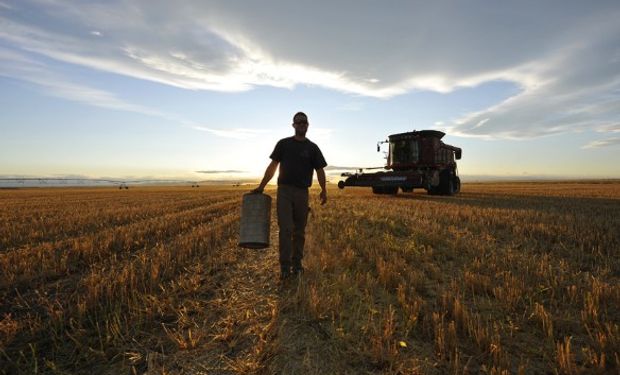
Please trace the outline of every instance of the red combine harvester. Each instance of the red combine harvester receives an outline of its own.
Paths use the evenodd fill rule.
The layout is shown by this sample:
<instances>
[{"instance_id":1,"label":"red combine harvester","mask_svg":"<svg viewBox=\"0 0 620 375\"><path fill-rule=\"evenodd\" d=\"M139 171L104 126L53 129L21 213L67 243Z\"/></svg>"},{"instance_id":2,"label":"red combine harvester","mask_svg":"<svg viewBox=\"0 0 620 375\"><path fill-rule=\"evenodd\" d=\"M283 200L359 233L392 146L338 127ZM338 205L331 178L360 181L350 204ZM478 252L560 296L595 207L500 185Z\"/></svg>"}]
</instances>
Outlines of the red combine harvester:
<instances>
[{"instance_id":1,"label":"red combine harvester","mask_svg":"<svg viewBox=\"0 0 620 375\"><path fill-rule=\"evenodd\" d=\"M457 174L457 166L455 160L461 159L462 152L461 148L445 144L441 140L446 133L434 130L423 130L390 135L386 141L381 141L377 145L378 152L382 143L389 143L389 150L387 156L387 165L381 169L389 170L372 173L364 173L362 168L356 173L343 173L342 177L348 177L343 181L339 181L338 186L341 190L346 186L372 187L373 194L397 194L399 188L404 192L411 192L416 188L424 188L429 194L440 195L454 195L460 191L460 179Z\"/></svg>"}]
</instances>

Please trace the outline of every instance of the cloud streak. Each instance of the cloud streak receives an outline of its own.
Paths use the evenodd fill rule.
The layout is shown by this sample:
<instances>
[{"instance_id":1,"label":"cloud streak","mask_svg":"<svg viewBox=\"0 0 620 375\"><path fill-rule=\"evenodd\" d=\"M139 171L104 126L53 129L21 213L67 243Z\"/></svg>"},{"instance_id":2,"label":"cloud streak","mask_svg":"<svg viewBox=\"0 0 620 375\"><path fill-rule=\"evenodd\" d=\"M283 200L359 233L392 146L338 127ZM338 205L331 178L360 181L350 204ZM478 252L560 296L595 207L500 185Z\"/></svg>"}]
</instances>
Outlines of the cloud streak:
<instances>
[{"instance_id":1,"label":"cloud streak","mask_svg":"<svg viewBox=\"0 0 620 375\"><path fill-rule=\"evenodd\" d=\"M532 6L522 2L506 4L473 1L466 4L445 1L427 2L391 2L389 6L371 0L296 4L281 0L268 0L251 9L244 1L189 1L181 3L117 0L107 3L88 2L78 5L52 1L23 0L18 2L0 2L0 41L13 47L65 62L191 90L246 91L260 85L291 89L298 85L318 86L351 94L385 98L417 90L426 90L444 93L493 81L510 81L522 88L518 94L489 108L454 119L440 119L443 129L457 135L490 138L524 138L586 130L616 132L620 111L620 8L615 1L579 2L554 1ZM82 92L76 87L56 87L48 76L41 84L59 90L59 94L77 101L82 94L91 101L110 108L123 105L101 92ZM223 130L196 124L193 128L219 136L246 139L253 134L243 129ZM3 63L3 74L28 80L26 71Z\"/></svg>"},{"instance_id":2,"label":"cloud streak","mask_svg":"<svg viewBox=\"0 0 620 375\"><path fill-rule=\"evenodd\" d=\"M605 147L620 146L620 137L613 137L615 138L610 138L603 140L592 141L581 148L585 149L600 148Z\"/></svg>"},{"instance_id":3,"label":"cloud streak","mask_svg":"<svg viewBox=\"0 0 620 375\"><path fill-rule=\"evenodd\" d=\"M209 174L239 174L248 173L247 171L233 170L204 170L200 171L196 171L196 173Z\"/></svg>"},{"instance_id":4,"label":"cloud streak","mask_svg":"<svg viewBox=\"0 0 620 375\"><path fill-rule=\"evenodd\" d=\"M11 78L17 78L25 82L32 84L44 94L97 107L146 115L165 119L192 129L206 132L220 137L244 140L253 138L269 131L262 129L219 129L198 125L177 115L168 113L148 107L130 103L114 94L107 91L72 82L67 78L52 72L43 65L24 54L0 46L0 76Z\"/></svg>"},{"instance_id":5,"label":"cloud streak","mask_svg":"<svg viewBox=\"0 0 620 375\"><path fill-rule=\"evenodd\" d=\"M199 125L193 125L189 123L189 127L195 130L203 131L220 137L236 139L241 140L245 140L253 138L261 134L264 134L268 132L267 130L259 129L246 129L242 128L232 129L217 129Z\"/></svg>"},{"instance_id":6,"label":"cloud streak","mask_svg":"<svg viewBox=\"0 0 620 375\"><path fill-rule=\"evenodd\" d=\"M4 76L10 78L17 78L23 81L33 84L46 94L52 96L82 103L102 108L125 111L160 117L164 117L167 115L162 112L146 107L128 103L110 92L71 82L62 76L53 73L42 64L21 53L0 47L0 76Z\"/></svg>"}]
</instances>

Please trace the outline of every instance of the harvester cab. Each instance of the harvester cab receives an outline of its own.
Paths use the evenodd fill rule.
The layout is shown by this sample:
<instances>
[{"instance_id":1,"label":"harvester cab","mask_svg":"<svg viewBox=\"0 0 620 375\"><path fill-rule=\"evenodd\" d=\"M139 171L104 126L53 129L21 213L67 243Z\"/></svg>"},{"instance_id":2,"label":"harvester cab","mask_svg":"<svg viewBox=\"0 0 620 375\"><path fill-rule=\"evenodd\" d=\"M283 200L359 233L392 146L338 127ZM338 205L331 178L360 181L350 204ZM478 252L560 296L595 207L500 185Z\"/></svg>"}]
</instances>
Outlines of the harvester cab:
<instances>
[{"instance_id":1,"label":"harvester cab","mask_svg":"<svg viewBox=\"0 0 620 375\"><path fill-rule=\"evenodd\" d=\"M461 158L462 152L460 148L445 144L441 140L446 133L434 130L423 130L390 135L386 141L377 142L377 152L381 151L381 144L389 143L384 171L369 173L364 173L362 169L357 173L343 173L342 176L348 178L338 183L338 188L343 189L347 186L354 186L371 187L374 194L397 194L399 189L405 192L413 192L414 188L424 188L429 194L448 195L454 195L460 191L460 178L458 177L456 161Z\"/></svg>"}]
</instances>

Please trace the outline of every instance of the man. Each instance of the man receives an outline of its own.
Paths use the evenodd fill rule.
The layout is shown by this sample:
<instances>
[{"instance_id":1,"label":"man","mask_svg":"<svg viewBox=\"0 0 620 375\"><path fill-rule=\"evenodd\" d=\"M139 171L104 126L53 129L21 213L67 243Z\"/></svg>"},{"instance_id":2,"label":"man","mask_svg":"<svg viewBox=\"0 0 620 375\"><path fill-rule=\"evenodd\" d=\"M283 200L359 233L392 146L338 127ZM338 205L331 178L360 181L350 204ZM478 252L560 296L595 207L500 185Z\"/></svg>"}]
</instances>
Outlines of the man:
<instances>
[{"instance_id":1,"label":"man","mask_svg":"<svg viewBox=\"0 0 620 375\"><path fill-rule=\"evenodd\" d=\"M266 184L270 181L279 165L279 171L277 197L277 211L279 230L279 257L282 279L289 277L291 273L297 275L303 272L302 260L305 237L305 229L309 210L308 201L308 189L312 183L313 171L316 170L319 183L321 188L320 199L322 205L327 202L326 181L324 168L327 164L318 146L305 137L309 124L306 114L302 112L294 114L292 126L295 130L295 136L279 140L270 156L272 160L267 168L260 184L253 192L262 193Z\"/></svg>"}]
</instances>

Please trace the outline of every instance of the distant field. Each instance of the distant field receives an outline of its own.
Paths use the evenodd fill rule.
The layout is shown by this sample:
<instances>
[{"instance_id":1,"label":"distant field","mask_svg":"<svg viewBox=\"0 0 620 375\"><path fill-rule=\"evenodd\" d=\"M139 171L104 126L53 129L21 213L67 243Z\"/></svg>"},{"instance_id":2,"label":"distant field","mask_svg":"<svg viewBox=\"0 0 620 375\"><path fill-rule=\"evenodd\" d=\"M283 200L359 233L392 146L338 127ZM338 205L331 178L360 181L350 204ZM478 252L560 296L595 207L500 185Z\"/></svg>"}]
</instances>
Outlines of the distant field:
<instances>
[{"instance_id":1,"label":"distant field","mask_svg":"<svg viewBox=\"0 0 620 375\"><path fill-rule=\"evenodd\" d=\"M620 366L620 183L616 182L465 183L456 197L430 196L421 191L394 196L374 195L367 189L330 190L328 205L320 206L313 200L308 230L304 276L281 286L277 278L277 247L262 251L240 249L236 246L241 198L247 187L74 188L0 190L0 373L199 374L338 374L617 373ZM272 244L277 245L277 227L273 212Z\"/></svg>"}]
</instances>

